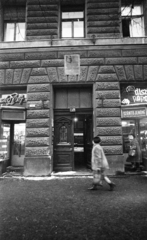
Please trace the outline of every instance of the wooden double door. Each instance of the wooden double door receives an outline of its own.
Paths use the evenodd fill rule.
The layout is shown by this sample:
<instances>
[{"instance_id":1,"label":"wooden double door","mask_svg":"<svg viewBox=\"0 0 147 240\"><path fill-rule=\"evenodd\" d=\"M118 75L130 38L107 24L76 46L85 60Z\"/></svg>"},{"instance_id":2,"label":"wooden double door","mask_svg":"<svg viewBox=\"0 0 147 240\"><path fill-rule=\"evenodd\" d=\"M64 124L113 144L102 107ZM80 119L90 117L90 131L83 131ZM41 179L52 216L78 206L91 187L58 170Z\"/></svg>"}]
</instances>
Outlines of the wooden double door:
<instances>
[{"instance_id":1,"label":"wooden double door","mask_svg":"<svg viewBox=\"0 0 147 240\"><path fill-rule=\"evenodd\" d=\"M91 156L92 140L92 134L93 136L92 129L93 129L92 124L92 116L91 111L86 112L84 109L84 111L80 110L78 114L76 112L77 121L75 125L75 113L71 113L69 110L65 111L61 110L63 111L55 111L54 118L54 151L53 166L53 170L57 172L60 171L74 171L75 169L75 145L77 146L75 140L76 142L77 136L76 138L74 137L79 135L80 139L79 143L79 147L80 151L82 149L84 161L84 165L86 165L82 167L90 167ZM79 128L75 127L78 125L78 120L79 122Z\"/></svg>"}]
</instances>

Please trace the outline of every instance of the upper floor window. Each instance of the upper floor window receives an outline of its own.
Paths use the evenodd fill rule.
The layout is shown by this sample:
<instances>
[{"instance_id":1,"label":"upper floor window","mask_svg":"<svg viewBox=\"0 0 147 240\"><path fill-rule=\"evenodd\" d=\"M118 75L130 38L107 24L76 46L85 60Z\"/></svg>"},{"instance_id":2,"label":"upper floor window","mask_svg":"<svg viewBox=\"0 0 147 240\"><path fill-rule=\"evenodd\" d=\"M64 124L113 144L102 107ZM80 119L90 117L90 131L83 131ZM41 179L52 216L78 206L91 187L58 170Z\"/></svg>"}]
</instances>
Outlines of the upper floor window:
<instances>
[{"instance_id":1,"label":"upper floor window","mask_svg":"<svg viewBox=\"0 0 147 240\"><path fill-rule=\"evenodd\" d=\"M121 9L122 23L122 29L123 37L143 37L144 35L144 23L143 8L142 4L134 3L134 5L132 1L132 4L128 5L123 5Z\"/></svg>"},{"instance_id":2,"label":"upper floor window","mask_svg":"<svg viewBox=\"0 0 147 240\"><path fill-rule=\"evenodd\" d=\"M68 8L67 6L66 8L62 7L61 20L61 37L64 38L83 38L84 36L84 12L83 7L81 8L80 6L77 8L71 6Z\"/></svg>"},{"instance_id":3,"label":"upper floor window","mask_svg":"<svg viewBox=\"0 0 147 240\"><path fill-rule=\"evenodd\" d=\"M25 39L25 23L23 22L5 22L4 27L4 41L24 41Z\"/></svg>"}]
</instances>

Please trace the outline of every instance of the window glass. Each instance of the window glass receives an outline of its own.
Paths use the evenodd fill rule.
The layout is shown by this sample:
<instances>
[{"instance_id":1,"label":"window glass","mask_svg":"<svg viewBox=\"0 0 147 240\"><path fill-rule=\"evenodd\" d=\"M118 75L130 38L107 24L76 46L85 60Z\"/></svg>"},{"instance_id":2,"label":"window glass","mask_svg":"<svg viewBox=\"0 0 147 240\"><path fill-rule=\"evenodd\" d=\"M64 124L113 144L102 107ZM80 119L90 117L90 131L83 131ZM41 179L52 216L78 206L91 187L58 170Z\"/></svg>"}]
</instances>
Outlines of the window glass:
<instances>
[{"instance_id":1,"label":"window glass","mask_svg":"<svg viewBox=\"0 0 147 240\"><path fill-rule=\"evenodd\" d=\"M141 18L134 18L131 20L131 24L129 25L130 29L130 36L133 37L142 37L143 35L143 19Z\"/></svg>"},{"instance_id":2,"label":"window glass","mask_svg":"<svg viewBox=\"0 0 147 240\"><path fill-rule=\"evenodd\" d=\"M123 141L123 151L124 153L128 153L130 144L128 137L129 134L135 133L136 129L135 121L133 120L124 120L122 121L122 125Z\"/></svg>"},{"instance_id":3,"label":"window glass","mask_svg":"<svg viewBox=\"0 0 147 240\"><path fill-rule=\"evenodd\" d=\"M84 37L84 23L79 21L75 22L74 23L74 37Z\"/></svg>"},{"instance_id":4,"label":"window glass","mask_svg":"<svg viewBox=\"0 0 147 240\"><path fill-rule=\"evenodd\" d=\"M61 125L60 132L60 142L64 142L65 143L66 142L67 144L67 128L63 125L62 127Z\"/></svg>"},{"instance_id":5,"label":"window glass","mask_svg":"<svg viewBox=\"0 0 147 240\"><path fill-rule=\"evenodd\" d=\"M71 39L72 35L72 23L70 22L63 22L62 25L62 37L70 37Z\"/></svg>"},{"instance_id":6,"label":"window glass","mask_svg":"<svg viewBox=\"0 0 147 240\"><path fill-rule=\"evenodd\" d=\"M25 39L25 23L16 23L16 41L24 41Z\"/></svg>"},{"instance_id":7,"label":"window glass","mask_svg":"<svg viewBox=\"0 0 147 240\"><path fill-rule=\"evenodd\" d=\"M6 23L5 28L5 36L4 40L7 41L14 41L14 37L15 25L14 23Z\"/></svg>"},{"instance_id":8,"label":"window glass","mask_svg":"<svg viewBox=\"0 0 147 240\"><path fill-rule=\"evenodd\" d=\"M141 6L134 6L134 7L133 9L130 5L129 7L123 7L121 8L122 16L134 16L141 15L142 14L142 10Z\"/></svg>"},{"instance_id":9,"label":"window glass","mask_svg":"<svg viewBox=\"0 0 147 240\"><path fill-rule=\"evenodd\" d=\"M76 19L85 17L83 16L83 12L63 12L62 15L62 19L74 19L75 18Z\"/></svg>"}]
</instances>

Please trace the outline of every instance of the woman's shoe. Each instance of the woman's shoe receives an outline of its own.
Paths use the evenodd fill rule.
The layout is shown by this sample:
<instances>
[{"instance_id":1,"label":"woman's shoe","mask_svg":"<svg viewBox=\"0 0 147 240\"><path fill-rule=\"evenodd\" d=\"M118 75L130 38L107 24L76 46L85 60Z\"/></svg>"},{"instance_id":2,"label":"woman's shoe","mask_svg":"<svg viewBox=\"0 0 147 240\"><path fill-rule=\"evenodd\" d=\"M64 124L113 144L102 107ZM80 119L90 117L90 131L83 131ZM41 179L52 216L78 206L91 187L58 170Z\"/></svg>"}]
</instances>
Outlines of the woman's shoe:
<instances>
[{"instance_id":1,"label":"woman's shoe","mask_svg":"<svg viewBox=\"0 0 147 240\"><path fill-rule=\"evenodd\" d=\"M115 186L116 186L112 181L109 185L110 187L110 191L113 191Z\"/></svg>"}]
</instances>

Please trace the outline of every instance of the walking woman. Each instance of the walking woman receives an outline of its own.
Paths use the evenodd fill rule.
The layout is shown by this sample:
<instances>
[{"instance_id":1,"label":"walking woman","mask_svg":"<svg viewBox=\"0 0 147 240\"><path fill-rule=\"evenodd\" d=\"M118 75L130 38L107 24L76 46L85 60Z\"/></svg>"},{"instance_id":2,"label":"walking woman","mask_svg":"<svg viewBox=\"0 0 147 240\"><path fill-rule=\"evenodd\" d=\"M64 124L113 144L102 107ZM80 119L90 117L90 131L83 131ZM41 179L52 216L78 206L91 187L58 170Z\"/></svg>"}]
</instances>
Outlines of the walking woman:
<instances>
[{"instance_id":1,"label":"walking woman","mask_svg":"<svg viewBox=\"0 0 147 240\"><path fill-rule=\"evenodd\" d=\"M140 148L139 143L134 134L130 134L128 137L130 142L129 158L129 160L132 164L132 169L138 171L140 171L141 154L141 152Z\"/></svg>"},{"instance_id":2,"label":"walking woman","mask_svg":"<svg viewBox=\"0 0 147 240\"><path fill-rule=\"evenodd\" d=\"M93 145L92 154L91 165L93 172L93 186L88 190L96 190L97 188L97 186L102 186L102 181L105 180L106 182L110 187L110 191L113 191L115 184L106 176L105 171L107 169L109 169L108 161L107 160L104 152L102 147L100 146L101 140L99 136L93 138Z\"/></svg>"}]
</instances>

